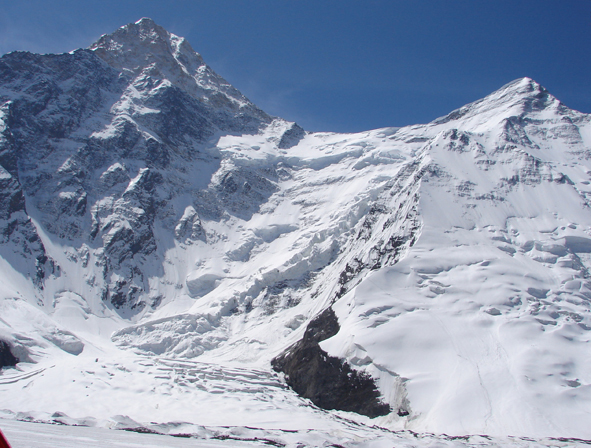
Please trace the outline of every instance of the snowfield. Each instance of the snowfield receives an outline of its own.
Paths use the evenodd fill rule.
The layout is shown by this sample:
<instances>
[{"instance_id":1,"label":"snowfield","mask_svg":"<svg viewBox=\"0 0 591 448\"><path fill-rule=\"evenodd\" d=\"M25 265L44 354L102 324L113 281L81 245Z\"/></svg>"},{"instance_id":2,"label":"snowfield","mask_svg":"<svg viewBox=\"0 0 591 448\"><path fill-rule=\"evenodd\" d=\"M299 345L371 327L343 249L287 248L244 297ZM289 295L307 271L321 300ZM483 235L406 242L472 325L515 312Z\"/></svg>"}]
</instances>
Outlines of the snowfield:
<instances>
[{"instance_id":1,"label":"snowfield","mask_svg":"<svg viewBox=\"0 0 591 448\"><path fill-rule=\"evenodd\" d=\"M65 446L330 446L381 447L400 446L582 446L590 443L591 385L591 211L591 116L567 108L535 81L524 77L429 124L374 130L356 134L307 133L296 125L263 113L206 65L185 40L169 33L147 18L100 38L90 49L55 56L13 52L0 58L0 339L19 362L13 367L0 349L0 427L14 447ZM290 388L292 372L275 372L270 363L308 337L311 322L330 307L337 317L338 329L318 342L321 363L335 357L373 380L390 413L373 418L353 412L322 409ZM85 90L89 75L96 79L90 90ZM54 67L70 63L66 74Z\"/></svg>"},{"instance_id":2,"label":"snowfield","mask_svg":"<svg viewBox=\"0 0 591 448\"><path fill-rule=\"evenodd\" d=\"M311 429L300 431L276 430L265 430L249 427L207 427L183 424L159 425L153 429L135 428L123 430L121 423L126 418L114 418L109 429L101 427L54 425L0 419L3 427L3 432L13 448L48 448L58 446L66 448L133 447L143 446L148 448L165 446L171 448L196 447L200 448L247 447L329 447L342 446L362 448L389 448L393 446L406 448L425 447L448 447L453 448L495 446L507 446L519 448L560 447L588 446L587 442L574 439L546 439L536 440L510 437L496 438L480 435L455 437L429 434L421 435L407 431L393 433L383 429L376 428L370 433L358 427L344 425L337 431L318 431Z\"/></svg>"}]
</instances>

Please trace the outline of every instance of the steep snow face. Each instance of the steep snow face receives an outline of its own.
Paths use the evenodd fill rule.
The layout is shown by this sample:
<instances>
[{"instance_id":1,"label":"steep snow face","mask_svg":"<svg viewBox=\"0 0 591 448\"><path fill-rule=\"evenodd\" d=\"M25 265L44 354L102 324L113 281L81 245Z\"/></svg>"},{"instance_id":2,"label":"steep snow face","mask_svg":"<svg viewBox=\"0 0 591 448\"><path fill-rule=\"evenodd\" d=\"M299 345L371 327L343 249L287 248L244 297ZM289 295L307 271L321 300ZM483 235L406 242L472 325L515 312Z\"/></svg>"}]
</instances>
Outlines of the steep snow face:
<instances>
[{"instance_id":1,"label":"steep snow face","mask_svg":"<svg viewBox=\"0 0 591 448\"><path fill-rule=\"evenodd\" d=\"M349 430L349 419L389 428L460 434L591 437L583 418L591 408L589 366L591 223L589 212L591 139L591 117L567 108L535 82L526 77L427 125L380 129L357 134L307 133L295 124L267 116L209 68L188 43L145 18L100 38L91 48L62 55L7 54L0 59L0 299L0 339L21 362L0 385L3 408L47 416L59 411L77 419L86 415L105 420L121 414L141 422L183 420L196 424ZM320 349L375 379L382 399L393 412L373 420L351 414L321 413L285 387L271 369L270 361L301 340L310 321L331 306L340 324L336 334L319 342ZM65 378L72 380L58 393L46 392ZM209 400L218 412L194 404ZM64 404L64 394L77 399Z\"/></svg>"},{"instance_id":2,"label":"steep snow face","mask_svg":"<svg viewBox=\"0 0 591 448\"><path fill-rule=\"evenodd\" d=\"M591 284L589 280L590 231L588 194L590 117L567 109L535 82L524 78L483 99L427 126L400 130L393 138L399 145L418 137L426 139L423 150L431 158L420 189L419 212L422 222L421 236L402 261L392 267L372 272L334 306L345 331L320 344L329 354L347 358L380 377L401 376L410 411L406 427L438 432L503 434L576 434L588 438L583 422L589 409L590 371L589 345Z\"/></svg>"}]
</instances>

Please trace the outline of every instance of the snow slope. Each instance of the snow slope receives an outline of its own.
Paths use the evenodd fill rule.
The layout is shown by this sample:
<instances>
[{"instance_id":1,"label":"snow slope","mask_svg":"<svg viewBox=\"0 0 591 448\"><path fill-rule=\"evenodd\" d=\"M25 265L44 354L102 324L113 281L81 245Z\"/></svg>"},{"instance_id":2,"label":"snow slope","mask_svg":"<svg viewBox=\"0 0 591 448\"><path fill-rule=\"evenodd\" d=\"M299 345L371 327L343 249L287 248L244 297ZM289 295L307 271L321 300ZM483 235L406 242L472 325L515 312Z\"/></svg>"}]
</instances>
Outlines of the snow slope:
<instances>
[{"instance_id":1,"label":"snow slope","mask_svg":"<svg viewBox=\"0 0 591 448\"><path fill-rule=\"evenodd\" d=\"M525 79L513 83L479 103L468 106L461 119L441 120L425 127L423 134L432 136L422 149L431 160L422 181L419 204L422 227L421 237L399 264L369 273L356 288L334 305L340 320L348 330L320 344L331 354L357 360L379 376L401 375L412 411L406 427L421 428L434 432L555 435L568 433L588 438L586 426L590 398L589 315L589 212L585 190L588 181L587 142L582 138L589 126L589 117L567 110L532 80ZM540 96L540 107L530 107L529 98ZM405 129L395 135L405 139ZM505 109L491 111L491 105ZM524 123L516 130L514 122Z\"/></svg>"},{"instance_id":2,"label":"snow slope","mask_svg":"<svg viewBox=\"0 0 591 448\"><path fill-rule=\"evenodd\" d=\"M402 447L448 447L452 448L492 446L509 446L518 448L561 447L582 447L586 445L583 441L571 439L544 439L535 441L530 439L509 437L501 438L493 438L486 436L469 436L456 438L447 436L426 435L422 437L410 432L392 433L376 427L372 434L362 428L349 425L337 432L264 430L258 428L238 427L208 427L184 424L156 425L150 428L141 428L124 426L135 422L120 417L112 420L110 429L90 426L69 426L61 424L48 425L23 421L0 420L3 432L13 448L42 448L58 446L66 448L97 448L105 446L122 447L134 447L143 446L148 448L165 446L173 448L196 447L202 448L239 447L266 447L270 446L285 447L334 447L336 439L345 446L364 448L388 448L395 444Z\"/></svg>"},{"instance_id":3,"label":"snow slope","mask_svg":"<svg viewBox=\"0 0 591 448\"><path fill-rule=\"evenodd\" d=\"M112 427L115 421L168 433L171 422L208 427L260 428L259 438L282 432L282 445L358 444L363 439L378 447L398 440L413 447L435 443L466 446L529 443L519 439L456 439L391 431L444 434L591 439L587 423L591 405L590 299L591 219L589 204L591 165L591 116L568 109L532 79L518 79L483 99L425 125L374 130L356 134L307 133L293 123L267 116L215 73L187 43L145 18L100 38L91 48L62 55L7 54L0 59L0 229L0 337L21 362L0 374L0 407L8 418ZM286 377L271 370L271 361L301 340L309 322L330 306L335 311L340 329L319 348L374 378L390 414L372 419L349 412L321 410L286 386Z\"/></svg>"}]
</instances>

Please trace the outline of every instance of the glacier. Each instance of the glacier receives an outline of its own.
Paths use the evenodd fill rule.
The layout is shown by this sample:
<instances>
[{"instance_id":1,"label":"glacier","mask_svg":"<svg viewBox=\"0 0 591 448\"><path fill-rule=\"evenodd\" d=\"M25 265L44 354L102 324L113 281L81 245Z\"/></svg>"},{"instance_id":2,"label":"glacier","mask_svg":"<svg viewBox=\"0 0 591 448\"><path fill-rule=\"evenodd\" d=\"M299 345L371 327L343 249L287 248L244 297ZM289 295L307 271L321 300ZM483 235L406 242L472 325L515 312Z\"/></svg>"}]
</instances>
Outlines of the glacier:
<instances>
[{"instance_id":1,"label":"glacier","mask_svg":"<svg viewBox=\"0 0 591 448\"><path fill-rule=\"evenodd\" d=\"M549 446L570 446L591 440L587 419L591 409L591 280L591 116L568 108L531 78L517 79L487 96L430 123L347 134L306 131L296 124L264 113L208 66L186 41L145 18L102 37L90 47L55 56L15 52L0 57L0 238L0 426L17 437L29 421L191 436L192 443L275 443L279 446ZM360 407L341 404L357 385L351 378L366 378L369 389L354 400ZM380 411L363 411L365 400L375 400Z\"/></svg>"}]
</instances>

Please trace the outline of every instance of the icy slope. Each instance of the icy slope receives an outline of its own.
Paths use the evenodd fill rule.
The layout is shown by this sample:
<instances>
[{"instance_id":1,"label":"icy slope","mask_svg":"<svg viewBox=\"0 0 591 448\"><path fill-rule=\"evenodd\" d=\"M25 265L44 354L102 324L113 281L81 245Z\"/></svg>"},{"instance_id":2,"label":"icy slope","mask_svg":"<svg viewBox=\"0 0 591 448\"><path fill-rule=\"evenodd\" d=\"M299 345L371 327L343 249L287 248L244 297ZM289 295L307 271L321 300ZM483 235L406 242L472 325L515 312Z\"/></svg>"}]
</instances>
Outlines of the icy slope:
<instances>
[{"instance_id":1,"label":"icy slope","mask_svg":"<svg viewBox=\"0 0 591 448\"><path fill-rule=\"evenodd\" d=\"M589 345L591 286L588 273L591 245L587 196L589 181L589 117L565 108L534 82L523 78L487 98L420 129L402 130L393 137L400 142L420 135L428 138L420 152L426 153L431 160L420 189L419 211L422 221L421 237L398 265L371 273L352 291L333 306L345 330L320 345L331 354L347 358L383 378L401 376L411 413L405 426L435 432L505 434L573 434L589 438L586 422L590 409L591 387Z\"/></svg>"},{"instance_id":2,"label":"icy slope","mask_svg":"<svg viewBox=\"0 0 591 448\"><path fill-rule=\"evenodd\" d=\"M200 425L324 431L335 444L350 425L362 427L363 437L383 437L372 425L421 432L591 438L585 421L591 410L589 328L591 221L588 204L591 144L591 117L567 108L534 81L523 78L430 124L352 134L306 133L294 123L267 116L212 71L186 42L145 18L100 38L91 48L62 55L7 54L0 59L0 166L0 229L0 339L21 362L0 376L0 408L48 421L58 411L73 422L107 421L120 414L142 424L179 421ZM331 357L376 380L379 397L389 414L373 419L349 413L321 411L286 386L298 381L290 371L283 378L271 369L272 360L296 355L308 326L330 306L339 321L313 348L321 363Z\"/></svg>"}]
</instances>

